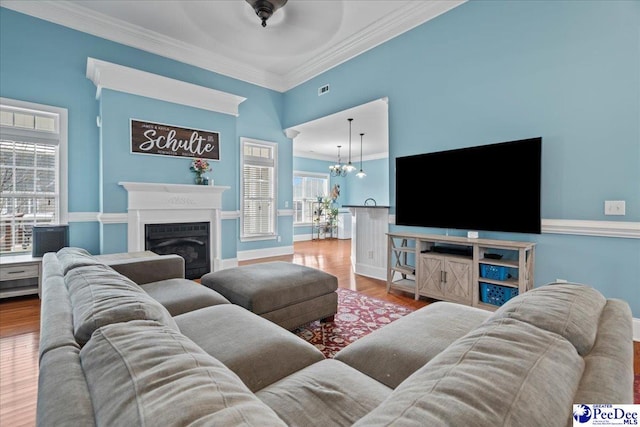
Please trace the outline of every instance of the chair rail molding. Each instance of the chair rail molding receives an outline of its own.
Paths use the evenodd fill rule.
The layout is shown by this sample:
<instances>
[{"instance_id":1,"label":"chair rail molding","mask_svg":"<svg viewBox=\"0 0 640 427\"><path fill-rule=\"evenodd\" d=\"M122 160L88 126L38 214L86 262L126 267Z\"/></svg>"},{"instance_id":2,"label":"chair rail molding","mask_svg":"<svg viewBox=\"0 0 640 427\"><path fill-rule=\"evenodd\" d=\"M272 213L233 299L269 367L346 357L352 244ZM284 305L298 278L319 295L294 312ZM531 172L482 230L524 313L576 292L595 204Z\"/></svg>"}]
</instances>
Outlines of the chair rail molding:
<instances>
[{"instance_id":1,"label":"chair rail molding","mask_svg":"<svg viewBox=\"0 0 640 427\"><path fill-rule=\"evenodd\" d=\"M211 111L238 116L239 104L246 100L246 98L236 95L155 74L89 57L87 59L86 77L92 81L97 88L96 98L99 98L103 88L146 97L180 104Z\"/></svg>"},{"instance_id":2,"label":"chair rail molding","mask_svg":"<svg viewBox=\"0 0 640 427\"><path fill-rule=\"evenodd\" d=\"M629 238L636 239L640 238L640 222L618 221L606 221L576 220L542 219L542 233L559 234L565 234L606 237Z\"/></svg>"},{"instance_id":3,"label":"chair rail molding","mask_svg":"<svg viewBox=\"0 0 640 427\"><path fill-rule=\"evenodd\" d=\"M542 234L560 234L590 236L605 237L640 239L640 222L620 221L572 220L568 219L542 219L541 230ZM395 225L395 213L389 216L389 225Z\"/></svg>"}]
</instances>

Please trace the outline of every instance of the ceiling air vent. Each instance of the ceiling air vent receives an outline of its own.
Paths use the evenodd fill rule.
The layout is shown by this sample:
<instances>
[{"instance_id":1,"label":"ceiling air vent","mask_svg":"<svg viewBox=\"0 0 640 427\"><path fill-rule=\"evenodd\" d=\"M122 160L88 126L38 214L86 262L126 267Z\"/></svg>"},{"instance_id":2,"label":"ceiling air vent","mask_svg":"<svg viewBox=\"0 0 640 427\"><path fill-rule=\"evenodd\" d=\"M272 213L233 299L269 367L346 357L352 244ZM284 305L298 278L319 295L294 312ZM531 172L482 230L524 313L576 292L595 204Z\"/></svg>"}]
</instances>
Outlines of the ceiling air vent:
<instances>
[{"instance_id":1,"label":"ceiling air vent","mask_svg":"<svg viewBox=\"0 0 640 427\"><path fill-rule=\"evenodd\" d=\"M325 94L329 92L329 84L322 86L318 89L318 96L324 95Z\"/></svg>"}]
</instances>

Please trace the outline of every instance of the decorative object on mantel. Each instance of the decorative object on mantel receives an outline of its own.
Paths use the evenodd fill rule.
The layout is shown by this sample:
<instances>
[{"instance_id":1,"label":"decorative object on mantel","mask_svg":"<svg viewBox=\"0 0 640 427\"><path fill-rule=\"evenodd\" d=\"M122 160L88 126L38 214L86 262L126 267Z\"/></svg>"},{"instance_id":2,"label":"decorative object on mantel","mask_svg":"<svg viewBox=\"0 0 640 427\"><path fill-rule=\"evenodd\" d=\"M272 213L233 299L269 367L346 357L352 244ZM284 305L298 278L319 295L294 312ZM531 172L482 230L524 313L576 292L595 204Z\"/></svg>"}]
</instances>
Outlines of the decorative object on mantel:
<instances>
[{"instance_id":1,"label":"decorative object on mantel","mask_svg":"<svg viewBox=\"0 0 640 427\"><path fill-rule=\"evenodd\" d=\"M195 173L195 184L200 185L209 185L209 177L203 174L207 172L212 170L207 160L206 159L196 158L192 162L190 169Z\"/></svg>"},{"instance_id":2,"label":"decorative object on mantel","mask_svg":"<svg viewBox=\"0 0 640 427\"><path fill-rule=\"evenodd\" d=\"M215 132L196 129L189 129L170 125L147 122L131 119L130 123L131 135L131 152L138 154L147 154L180 157L201 158L220 160L219 141L219 133Z\"/></svg>"},{"instance_id":3,"label":"decorative object on mantel","mask_svg":"<svg viewBox=\"0 0 640 427\"><path fill-rule=\"evenodd\" d=\"M288 0L246 0L253 8L257 16L261 19L262 23L262 27L266 27L266 22L275 12L286 4Z\"/></svg>"},{"instance_id":4,"label":"decorative object on mantel","mask_svg":"<svg viewBox=\"0 0 640 427\"><path fill-rule=\"evenodd\" d=\"M362 155L363 137L364 133L360 133L361 139L360 159L360 171L355 175L359 178L362 178L366 176L366 174L363 170L362 165L363 160L362 159Z\"/></svg>"}]
</instances>

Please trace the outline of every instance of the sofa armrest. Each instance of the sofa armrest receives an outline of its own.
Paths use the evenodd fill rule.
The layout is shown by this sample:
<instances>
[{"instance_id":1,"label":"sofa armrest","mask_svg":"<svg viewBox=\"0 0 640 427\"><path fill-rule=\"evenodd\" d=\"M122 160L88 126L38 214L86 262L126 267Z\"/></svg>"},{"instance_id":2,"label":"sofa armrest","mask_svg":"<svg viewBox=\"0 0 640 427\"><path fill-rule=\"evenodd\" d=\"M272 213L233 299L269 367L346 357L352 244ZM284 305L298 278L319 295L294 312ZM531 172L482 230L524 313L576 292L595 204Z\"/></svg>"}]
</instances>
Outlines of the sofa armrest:
<instances>
[{"instance_id":1,"label":"sofa armrest","mask_svg":"<svg viewBox=\"0 0 640 427\"><path fill-rule=\"evenodd\" d=\"M146 257L124 259L108 260L104 260L104 263L123 275L127 277L139 285L164 280L185 277L185 264L184 259L180 256L173 253L168 255L158 255Z\"/></svg>"}]
</instances>

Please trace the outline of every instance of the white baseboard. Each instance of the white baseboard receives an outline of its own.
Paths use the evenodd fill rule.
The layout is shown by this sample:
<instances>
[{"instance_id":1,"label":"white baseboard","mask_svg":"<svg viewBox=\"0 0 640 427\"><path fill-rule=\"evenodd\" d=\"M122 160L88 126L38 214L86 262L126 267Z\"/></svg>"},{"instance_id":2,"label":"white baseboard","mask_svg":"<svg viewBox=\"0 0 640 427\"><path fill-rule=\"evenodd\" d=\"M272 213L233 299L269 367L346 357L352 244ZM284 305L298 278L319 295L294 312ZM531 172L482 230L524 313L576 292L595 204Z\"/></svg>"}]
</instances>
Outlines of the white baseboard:
<instances>
[{"instance_id":1,"label":"white baseboard","mask_svg":"<svg viewBox=\"0 0 640 427\"><path fill-rule=\"evenodd\" d=\"M308 241L312 240L312 235L310 234L299 234L293 236L293 241L295 242L304 241Z\"/></svg>"},{"instance_id":2,"label":"white baseboard","mask_svg":"<svg viewBox=\"0 0 640 427\"><path fill-rule=\"evenodd\" d=\"M387 271L386 266L382 267L373 266L365 264L360 263L356 263L356 266L354 272L360 275L381 280L386 282L386 277Z\"/></svg>"},{"instance_id":3,"label":"white baseboard","mask_svg":"<svg viewBox=\"0 0 640 427\"><path fill-rule=\"evenodd\" d=\"M262 258L278 256L287 255L291 255L295 252L293 246L280 246L282 247L269 248L252 250L237 252L237 260L240 261L250 260Z\"/></svg>"}]
</instances>

